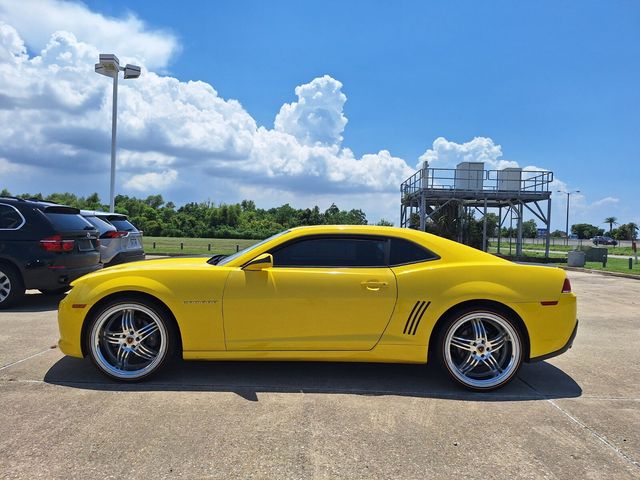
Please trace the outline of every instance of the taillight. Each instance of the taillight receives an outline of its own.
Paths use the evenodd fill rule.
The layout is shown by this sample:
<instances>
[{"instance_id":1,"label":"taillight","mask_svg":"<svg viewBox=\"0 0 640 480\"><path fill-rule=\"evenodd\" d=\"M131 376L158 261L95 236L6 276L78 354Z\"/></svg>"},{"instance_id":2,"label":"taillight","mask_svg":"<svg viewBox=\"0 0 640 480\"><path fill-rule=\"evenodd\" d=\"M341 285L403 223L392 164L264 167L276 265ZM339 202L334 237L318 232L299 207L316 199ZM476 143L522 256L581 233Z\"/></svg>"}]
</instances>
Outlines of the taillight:
<instances>
[{"instance_id":1,"label":"taillight","mask_svg":"<svg viewBox=\"0 0 640 480\"><path fill-rule=\"evenodd\" d=\"M63 240L60 235L55 235L43 239L39 242L42 249L49 252L68 252L74 250L75 240Z\"/></svg>"},{"instance_id":2,"label":"taillight","mask_svg":"<svg viewBox=\"0 0 640 480\"><path fill-rule=\"evenodd\" d=\"M102 235L102 238L119 238L128 235L128 232L124 231L109 231Z\"/></svg>"},{"instance_id":3,"label":"taillight","mask_svg":"<svg viewBox=\"0 0 640 480\"><path fill-rule=\"evenodd\" d=\"M571 293L572 289L571 288L571 284L568 278L565 278L562 289L562 293Z\"/></svg>"}]
</instances>

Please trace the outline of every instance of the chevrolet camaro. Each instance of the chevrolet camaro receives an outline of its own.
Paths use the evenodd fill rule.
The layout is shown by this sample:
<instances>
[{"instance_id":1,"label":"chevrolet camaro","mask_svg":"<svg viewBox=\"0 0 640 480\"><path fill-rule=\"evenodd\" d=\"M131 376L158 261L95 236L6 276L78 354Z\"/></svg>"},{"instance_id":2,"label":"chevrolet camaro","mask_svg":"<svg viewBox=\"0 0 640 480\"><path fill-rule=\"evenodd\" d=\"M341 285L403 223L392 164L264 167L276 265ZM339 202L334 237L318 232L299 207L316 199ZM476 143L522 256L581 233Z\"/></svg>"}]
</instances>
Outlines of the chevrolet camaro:
<instances>
[{"instance_id":1,"label":"chevrolet camaro","mask_svg":"<svg viewBox=\"0 0 640 480\"><path fill-rule=\"evenodd\" d=\"M318 226L289 229L232 255L208 258L176 258L146 261L104 269L78 279L59 307L60 349L67 355L81 358L87 355L101 372L120 381L137 381L152 375L177 356L189 360L265 360L416 363L438 362L454 381L470 389L486 391L502 387L516 376L522 363L541 360L563 353L571 346L577 330L576 299L563 269L517 264L443 238L410 229L366 226Z\"/></svg>"}]
</instances>

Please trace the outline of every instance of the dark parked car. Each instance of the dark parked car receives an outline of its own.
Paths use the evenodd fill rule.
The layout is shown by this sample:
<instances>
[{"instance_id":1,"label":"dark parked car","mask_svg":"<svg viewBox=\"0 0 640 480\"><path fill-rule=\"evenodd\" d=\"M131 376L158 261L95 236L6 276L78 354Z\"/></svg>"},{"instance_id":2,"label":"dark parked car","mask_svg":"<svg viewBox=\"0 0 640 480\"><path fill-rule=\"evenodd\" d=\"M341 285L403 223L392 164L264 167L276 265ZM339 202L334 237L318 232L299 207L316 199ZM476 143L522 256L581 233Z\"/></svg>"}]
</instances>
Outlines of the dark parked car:
<instances>
[{"instance_id":1,"label":"dark parked car","mask_svg":"<svg viewBox=\"0 0 640 480\"><path fill-rule=\"evenodd\" d=\"M609 245L616 246L618 243L618 241L607 236L597 236L592 239L592 242L596 245Z\"/></svg>"},{"instance_id":2,"label":"dark parked car","mask_svg":"<svg viewBox=\"0 0 640 480\"><path fill-rule=\"evenodd\" d=\"M37 289L44 293L60 293L68 290L70 282L83 275L101 268L98 235L98 231L79 214L79 210L71 207L40 201L4 197L0 197L0 308L5 308L21 299L26 289Z\"/></svg>"}]
</instances>

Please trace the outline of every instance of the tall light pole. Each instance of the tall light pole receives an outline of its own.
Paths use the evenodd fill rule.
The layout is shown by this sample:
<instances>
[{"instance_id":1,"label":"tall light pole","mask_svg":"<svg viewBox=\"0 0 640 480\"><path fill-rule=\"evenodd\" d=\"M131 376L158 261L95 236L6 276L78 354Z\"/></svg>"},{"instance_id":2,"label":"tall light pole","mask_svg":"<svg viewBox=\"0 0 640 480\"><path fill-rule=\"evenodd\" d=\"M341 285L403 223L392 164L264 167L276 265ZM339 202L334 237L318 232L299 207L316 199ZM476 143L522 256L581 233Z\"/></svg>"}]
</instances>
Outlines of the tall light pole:
<instances>
[{"instance_id":1,"label":"tall light pole","mask_svg":"<svg viewBox=\"0 0 640 480\"><path fill-rule=\"evenodd\" d=\"M567 199L566 220L566 228L565 232L566 234L567 244L568 246L569 236L569 211L570 199L570 195L574 193L580 193L580 190L573 191L567 192L558 190L557 193L562 193L567 195Z\"/></svg>"},{"instance_id":2,"label":"tall light pole","mask_svg":"<svg viewBox=\"0 0 640 480\"><path fill-rule=\"evenodd\" d=\"M141 69L139 66L127 64L123 68L119 64L119 59L113 54L99 54L99 63L95 64L95 72L105 76L113 78L113 93L112 116L111 162L110 191L110 212L114 213L115 205L115 181L116 159L116 141L117 119L117 99L118 79L120 70L124 72L124 79L136 78L140 77Z\"/></svg>"}]
</instances>

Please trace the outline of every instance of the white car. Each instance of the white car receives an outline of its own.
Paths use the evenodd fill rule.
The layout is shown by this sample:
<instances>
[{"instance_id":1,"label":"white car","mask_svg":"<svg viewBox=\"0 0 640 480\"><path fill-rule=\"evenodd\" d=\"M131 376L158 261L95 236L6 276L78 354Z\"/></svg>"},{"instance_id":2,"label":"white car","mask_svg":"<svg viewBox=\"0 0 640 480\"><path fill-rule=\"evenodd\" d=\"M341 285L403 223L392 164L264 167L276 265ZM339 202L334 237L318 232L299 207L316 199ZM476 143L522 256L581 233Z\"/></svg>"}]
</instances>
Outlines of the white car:
<instances>
[{"instance_id":1,"label":"white car","mask_svg":"<svg viewBox=\"0 0 640 480\"><path fill-rule=\"evenodd\" d=\"M142 238L142 232L129 222L126 215L94 211L82 210L81 215L100 231L100 244L101 262L106 266L145 259L145 253L143 249Z\"/></svg>"}]
</instances>

